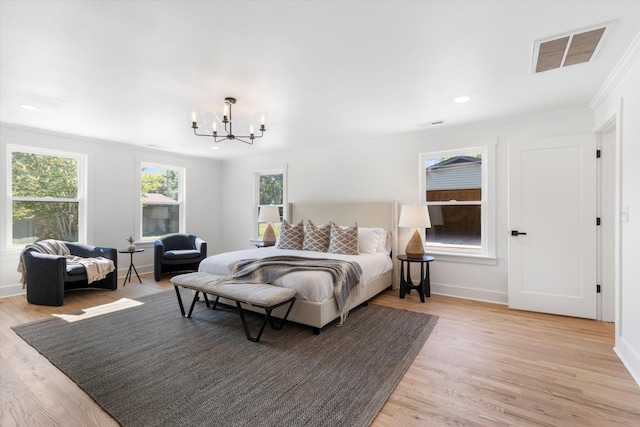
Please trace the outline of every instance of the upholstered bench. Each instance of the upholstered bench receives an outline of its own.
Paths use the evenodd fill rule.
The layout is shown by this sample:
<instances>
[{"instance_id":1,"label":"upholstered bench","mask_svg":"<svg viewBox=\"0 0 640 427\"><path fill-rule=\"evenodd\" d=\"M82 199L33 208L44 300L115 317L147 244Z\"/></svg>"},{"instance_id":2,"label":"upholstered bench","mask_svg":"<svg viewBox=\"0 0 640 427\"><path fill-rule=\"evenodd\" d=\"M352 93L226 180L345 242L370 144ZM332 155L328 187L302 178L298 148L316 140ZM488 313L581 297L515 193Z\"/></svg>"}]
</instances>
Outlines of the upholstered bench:
<instances>
[{"instance_id":1,"label":"upholstered bench","mask_svg":"<svg viewBox=\"0 0 640 427\"><path fill-rule=\"evenodd\" d=\"M284 325L295 300L296 290L260 283L217 283L221 277L205 273L196 272L174 276L171 280L174 286L181 312L184 317L190 318L201 291L203 295L208 308L210 306L207 294L217 297L212 309L215 309L220 297L235 301L238 309L247 339L257 342L260 338L268 321L273 329L280 330ZM265 310L265 317L259 332L256 337L252 337L246 320L242 303L249 304ZM189 311L186 315L180 292L179 287L190 289L196 291ZM278 326L271 315L272 310L287 303L290 304L286 314Z\"/></svg>"}]
</instances>

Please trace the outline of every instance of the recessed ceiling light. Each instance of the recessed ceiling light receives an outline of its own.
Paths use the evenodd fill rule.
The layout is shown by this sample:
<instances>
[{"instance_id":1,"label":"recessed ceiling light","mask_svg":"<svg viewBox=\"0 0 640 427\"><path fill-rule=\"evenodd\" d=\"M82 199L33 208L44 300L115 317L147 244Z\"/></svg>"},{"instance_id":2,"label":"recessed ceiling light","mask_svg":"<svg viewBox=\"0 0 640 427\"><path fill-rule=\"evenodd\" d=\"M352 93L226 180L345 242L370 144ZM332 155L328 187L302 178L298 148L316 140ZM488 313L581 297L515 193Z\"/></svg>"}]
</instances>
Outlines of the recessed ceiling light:
<instances>
[{"instance_id":1,"label":"recessed ceiling light","mask_svg":"<svg viewBox=\"0 0 640 427\"><path fill-rule=\"evenodd\" d=\"M34 111L39 111L40 109L38 107L26 104L23 104L19 106L25 110Z\"/></svg>"},{"instance_id":2,"label":"recessed ceiling light","mask_svg":"<svg viewBox=\"0 0 640 427\"><path fill-rule=\"evenodd\" d=\"M218 146L212 146L211 149L215 150L219 150L221 148Z\"/></svg>"},{"instance_id":3,"label":"recessed ceiling light","mask_svg":"<svg viewBox=\"0 0 640 427\"><path fill-rule=\"evenodd\" d=\"M470 99L470 97L468 96L460 96L456 98L455 97L454 102L459 103L464 103L469 101Z\"/></svg>"}]
</instances>

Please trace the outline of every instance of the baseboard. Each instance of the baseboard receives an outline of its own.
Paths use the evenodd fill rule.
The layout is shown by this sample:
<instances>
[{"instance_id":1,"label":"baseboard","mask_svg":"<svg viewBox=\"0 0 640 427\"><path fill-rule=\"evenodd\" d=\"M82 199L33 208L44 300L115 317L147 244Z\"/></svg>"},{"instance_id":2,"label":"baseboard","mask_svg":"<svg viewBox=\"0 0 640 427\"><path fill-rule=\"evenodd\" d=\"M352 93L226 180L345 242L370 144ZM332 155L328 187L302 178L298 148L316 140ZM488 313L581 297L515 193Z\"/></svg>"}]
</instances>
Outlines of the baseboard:
<instances>
[{"instance_id":1,"label":"baseboard","mask_svg":"<svg viewBox=\"0 0 640 427\"><path fill-rule=\"evenodd\" d=\"M18 295L22 295L26 294L26 289L23 289L21 284L17 282L17 284L6 285L4 286L0 286L0 298L9 297Z\"/></svg>"},{"instance_id":2,"label":"baseboard","mask_svg":"<svg viewBox=\"0 0 640 427\"><path fill-rule=\"evenodd\" d=\"M460 298L480 301L500 304L504 305L508 304L508 294L504 292L491 291L487 290L457 286L443 284L431 282L431 292L435 294L455 297Z\"/></svg>"},{"instance_id":3,"label":"baseboard","mask_svg":"<svg viewBox=\"0 0 640 427\"><path fill-rule=\"evenodd\" d=\"M615 352L638 385L640 386L640 354L638 354L624 338L617 337L614 349Z\"/></svg>"}]
</instances>

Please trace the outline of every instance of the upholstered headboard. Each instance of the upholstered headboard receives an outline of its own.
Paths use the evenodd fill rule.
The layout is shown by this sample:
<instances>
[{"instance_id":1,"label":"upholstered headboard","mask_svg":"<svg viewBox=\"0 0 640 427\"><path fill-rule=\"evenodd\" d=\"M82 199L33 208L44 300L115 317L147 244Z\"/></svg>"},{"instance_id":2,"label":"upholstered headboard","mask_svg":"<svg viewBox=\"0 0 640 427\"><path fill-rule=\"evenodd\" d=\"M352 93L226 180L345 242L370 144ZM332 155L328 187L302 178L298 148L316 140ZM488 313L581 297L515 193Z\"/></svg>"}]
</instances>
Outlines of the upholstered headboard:
<instances>
[{"instance_id":1,"label":"upholstered headboard","mask_svg":"<svg viewBox=\"0 0 640 427\"><path fill-rule=\"evenodd\" d=\"M289 206L288 216L291 223L296 223L302 219L306 220L310 219L317 224L329 223L330 221L342 225L351 225L357 222L359 226L368 227L383 227L393 233L397 225L396 218L397 206L396 202L304 202L302 203L290 203Z\"/></svg>"},{"instance_id":2,"label":"upholstered headboard","mask_svg":"<svg viewBox=\"0 0 640 427\"><path fill-rule=\"evenodd\" d=\"M397 217L398 207L396 201L374 201L372 202L297 202L288 204L287 218L290 223L295 224L302 220L306 221L310 219L317 225L333 222L340 225L351 225L356 223L361 227L382 227L392 233L392 253L394 257L394 269L396 265L395 256L398 252L398 240ZM396 288L396 278L394 273L394 288Z\"/></svg>"}]
</instances>

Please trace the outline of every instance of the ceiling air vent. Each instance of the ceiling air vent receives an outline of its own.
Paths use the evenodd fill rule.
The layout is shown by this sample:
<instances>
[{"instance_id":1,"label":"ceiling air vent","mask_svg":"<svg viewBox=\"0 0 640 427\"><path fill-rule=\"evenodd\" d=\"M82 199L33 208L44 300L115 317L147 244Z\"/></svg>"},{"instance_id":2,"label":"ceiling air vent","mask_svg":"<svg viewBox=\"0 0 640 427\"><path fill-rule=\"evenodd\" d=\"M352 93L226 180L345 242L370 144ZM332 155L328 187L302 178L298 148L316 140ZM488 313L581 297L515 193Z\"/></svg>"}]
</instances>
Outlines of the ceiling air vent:
<instances>
[{"instance_id":1,"label":"ceiling air vent","mask_svg":"<svg viewBox=\"0 0 640 427\"><path fill-rule=\"evenodd\" d=\"M533 58L532 65L534 74L572 65L594 61L607 33L612 24L604 24L599 26L577 31L563 35L536 41L534 45Z\"/></svg>"}]
</instances>

